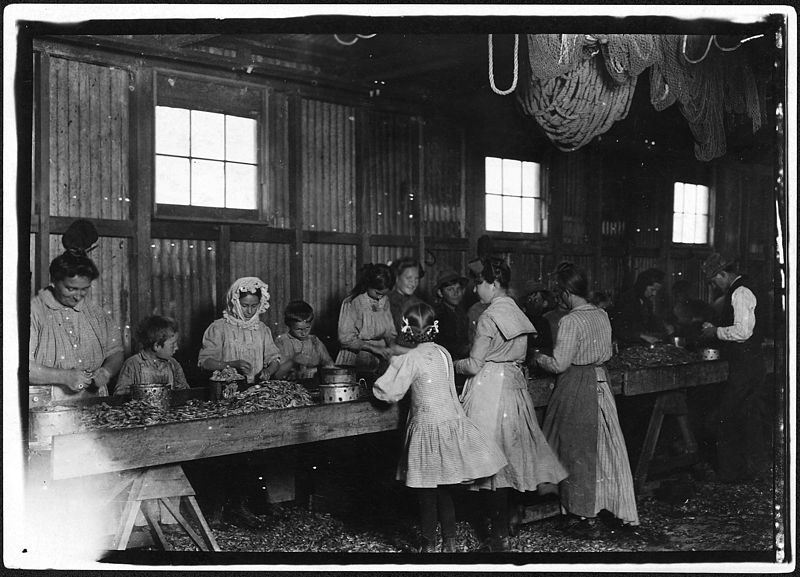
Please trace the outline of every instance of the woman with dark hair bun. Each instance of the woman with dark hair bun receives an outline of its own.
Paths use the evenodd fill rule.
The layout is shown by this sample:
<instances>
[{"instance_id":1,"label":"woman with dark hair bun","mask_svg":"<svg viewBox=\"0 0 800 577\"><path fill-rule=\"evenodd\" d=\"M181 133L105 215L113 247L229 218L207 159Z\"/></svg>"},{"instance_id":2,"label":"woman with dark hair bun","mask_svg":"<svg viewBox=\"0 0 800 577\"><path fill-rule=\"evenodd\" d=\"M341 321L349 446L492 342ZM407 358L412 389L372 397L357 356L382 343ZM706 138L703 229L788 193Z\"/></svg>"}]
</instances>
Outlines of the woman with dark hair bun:
<instances>
[{"instance_id":1,"label":"woman with dark hair bun","mask_svg":"<svg viewBox=\"0 0 800 577\"><path fill-rule=\"evenodd\" d=\"M118 372L124 359L120 331L113 319L98 306L85 300L93 281L100 276L95 264L87 255L87 250L91 250L98 237L93 225L84 219L72 224L63 237L62 242L66 250L50 263L50 285L40 291L31 301L29 356L29 385L36 388L48 387L52 401L79 397L108 395L108 383Z\"/></svg>"},{"instance_id":2,"label":"woman with dark hair bun","mask_svg":"<svg viewBox=\"0 0 800 577\"><path fill-rule=\"evenodd\" d=\"M526 359L528 334L534 332L534 327L513 299L508 294L511 271L502 259L486 258L479 269L475 266L476 292L481 302L488 306L478 319L474 341L468 358L454 361L455 372L469 375L461 397L466 415L472 419L481 431L500 446L509 464L494 475L475 482L469 487L474 490L485 490L492 532L482 545L482 549L492 552L509 550L509 500L514 494L509 490L532 491L558 483L568 475L548 445L537 421L525 374L522 369Z\"/></svg>"},{"instance_id":3,"label":"woman with dark hair bun","mask_svg":"<svg viewBox=\"0 0 800 577\"><path fill-rule=\"evenodd\" d=\"M336 359L337 365L346 365L355 366L358 371L380 373L388 366L388 360L392 353L391 349L397 334L394 324L387 295L394 285L395 277L390 267L384 264L370 264L363 266L356 284L348 297L342 302L338 323L338 337L341 348Z\"/></svg>"},{"instance_id":4,"label":"woman with dark hair bun","mask_svg":"<svg viewBox=\"0 0 800 577\"><path fill-rule=\"evenodd\" d=\"M563 262L555 271L556 297L571 311L560 320L553 355L534 354L535 362L547 371L558 374L555 388L548 405L543 429L549 443L569 472L569 477L560 484L561 506L572 515L568 529L579 537L598 538L600 529L596 522L597 514L605 509L626 525L639 524L632 479L625 442L620 428L615 402L608 381L608 373L604 365L612 356L611 326L606 312L588 302L588 284L585 274L570 263Z\"/></svg>"}]
</instances>

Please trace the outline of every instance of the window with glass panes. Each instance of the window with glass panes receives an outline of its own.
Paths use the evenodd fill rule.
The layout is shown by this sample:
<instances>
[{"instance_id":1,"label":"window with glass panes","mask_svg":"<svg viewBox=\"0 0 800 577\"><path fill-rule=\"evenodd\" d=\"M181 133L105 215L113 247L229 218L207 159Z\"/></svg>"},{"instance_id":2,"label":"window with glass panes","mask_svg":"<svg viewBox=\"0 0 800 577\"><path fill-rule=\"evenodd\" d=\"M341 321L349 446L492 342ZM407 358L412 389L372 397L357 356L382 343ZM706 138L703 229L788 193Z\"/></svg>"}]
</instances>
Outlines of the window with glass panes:
<instances>
[{"instance_id":1,"label":"window with glass panes","mask_svg":"<svg viewBox=\"0 0 800 577\"><path fill-rule=\"evenodd\" d=\"M708 244L710 203L710 195L708 186L679 182L674 182L673 222L672 239L674 243L699 244Z\"/></svg>"},{"instance_id":2,"label":"window with glass panes","mask_svg":"<svg viewBox=\"0 0 800 577\"><path fill-rule=\"evenodd\" d=\"M156 106L155 127L155 203L187 206L255 210L258 202L258 128L256 119L227 114L167 106Z\"/></svg>"},{"instance_id":3,"label":"window with glass panes","mask_svg":"<svg viewBox=\"0 0 800 577\"><path fill-rule=\"evenodd\" d=\"M545 203L541 190L540 179L540 165L534 162L492 157L485 157L485 180L486 230L519 233L544 233L546 220Z\"/></svg>"}]
</instances>

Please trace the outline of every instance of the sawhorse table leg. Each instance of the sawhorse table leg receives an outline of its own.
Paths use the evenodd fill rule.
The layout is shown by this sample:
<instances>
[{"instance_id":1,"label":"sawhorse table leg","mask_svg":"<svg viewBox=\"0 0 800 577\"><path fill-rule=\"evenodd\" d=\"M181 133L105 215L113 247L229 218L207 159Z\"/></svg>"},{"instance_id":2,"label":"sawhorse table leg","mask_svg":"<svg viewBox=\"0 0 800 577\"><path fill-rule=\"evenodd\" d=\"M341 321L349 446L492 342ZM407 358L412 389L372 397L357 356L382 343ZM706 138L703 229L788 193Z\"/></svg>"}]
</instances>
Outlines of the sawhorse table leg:
<instances>
[{"instance_id":1,"label":"sawhorse table leg","mask_svg":"<svg viewBox=\"0 0 800 577\"><path fill-rule=\"evenodd\" d=\"M634 483L637 493L645 493L648 488L647 480L648 474L676 467L690 465L699 461L698 446L688 422L688 410L686 402L686 393L683 389L659 393L652 411L646 435L637 464L634 479ZM659 437L665 416L675 416L684 446L683 454L669 459L658 466L653 466L653 460Z\"/></svg>"},{"instance_id":2,"label":"sawhorse table leg","mask_svg":"<svg viewBox=\"0 0 800 577\"><path fill-rule=\"evenodd\" d=\"M198 547L204 551L221 551L197 503L194 490L179 465L168 465L139 470L132 473L131 486L118 528L113 540L112 549L123 550L128 546L136 517L141 510L148 524L153 531L160 545L167 550L171 549L160 528L158 520L155 516L154 510L159 502L163 504ZM186 499L190 515L200 528L199 536L180 511L181 499Z\"/></svg>"}]
</instances>

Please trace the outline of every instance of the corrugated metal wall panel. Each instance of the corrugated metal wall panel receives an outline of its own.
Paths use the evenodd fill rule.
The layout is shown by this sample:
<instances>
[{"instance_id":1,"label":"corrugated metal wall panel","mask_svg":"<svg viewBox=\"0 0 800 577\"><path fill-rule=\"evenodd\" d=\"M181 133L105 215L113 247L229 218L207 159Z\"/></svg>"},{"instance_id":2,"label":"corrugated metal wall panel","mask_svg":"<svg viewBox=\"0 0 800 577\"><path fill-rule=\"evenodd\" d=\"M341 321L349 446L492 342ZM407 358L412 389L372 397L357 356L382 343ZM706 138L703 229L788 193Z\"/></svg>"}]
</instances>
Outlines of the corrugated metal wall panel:
<instances>
[{"instance_id":1,"label":"corrugated metal wall panel","mask_svg":"<svg viewBox=\"0 0 800 577\"><path fill-rule=\"evenodd\" d=\"M49 85L50 96L50 215L113 219L129 219L128 172L128 118L129 80L127 71L51 57Z\"/></svg>"},{"instance_id":2,"label":"corrugated metal wall panel","mask_svg":"<svg viewBox=\"0 0 800 577\"><path fill-rule=\"evenodd\" d=\"M464 192L462 184L462 145L463 133L451 122L432 120L426 120L423 133L424 147L423 164L424 176L423 181L424 191L422 195L422 217L423 235L451 238L464 238L465 213Z\"/></svg>"},{"instance_id":3,"label":"corrugated metal wall panel","mask_svg":"<svg viewBox=\"0 0 800 577\"><path fill-rule=\"evenodd\" d=\"M356 247L347 245L311 244L304 244L303 249L304 274L303 283L304 299L314 308L316 317L314 331L325 343L332 355L338 350L337 333L338 316L341 303L356 284L358 272L357 268Z\"/></svg>"},{"instance_id":4,"label":"corrugated metal wall panel","mask_svg":"<svg viewBox=\"0 0 800 577\"><path fill-rule=\"evenodd\" d=\"M416 248L412 246L405 247L391 246L371 246L369 258L364 262L381 263L388 264L404 256L416 257Z\"/></svg>"},{"instance_id":5,"label":"corrugated metal wall panel","mask_svg":"<svg viewBox=\"0 0 800 577\"><path fill-rule=\"evenodd\" d=\"M598 283L598 290L602 290L610 294L615 301L624 289L624 282L627 272L627 258L617 257L601 257L600 276Z\"/></svg>"},{"instance_id":6,"label":"corrugated metal wall panel","mask_svg":"<svg viewBox=\"0 0 800 577\"><path fill-rule=\"evenodd\" d=\"M289 159L290 155L289 126L289 104L288 97L281 93L270 93L269 98L269 112L268 125L266 130L267 136L268 176L263 199L262 200L265 224L279 228L291 228L289 202L290 195L289 178Z\"/></svg>"},{"instance_id":7,"label":"corrugated metal wall panel","mask_svg":"<svg viewBox=\"0 0 800 577\"><path fill-rule=\"evenodd\" d=\"M99 270L100 274L99 278L94 281L91 289L86 296L87 300L103 308L117 323L122 333L124 350L128 355L131 350L130 287L130 280L128 264L129 252L128 246L129 240L125 238L113 237L100 237L97 248L88 254ZM64 252L61 240L63 235L50 235L49 244L50 261Z\"/></svg>"},{"instance_id":8,"label":"corrugated metal wall panel","mask_svg":"<svg viewBox=\"0 0 800 577\"><path fill-rule=\"evenodd\" d=\"M530 281L535 281L548 282L548 274L555 266L549 266L551 257L544 255L530 253L516 252L511 253L507 256L512 272L512 284L520 293L524 293L526 283Z\"/></svg>"},{"instance_id":9,"label":"corrugated metal wall panel","mask_svg":"<svg viewBox=\"0 0 800 577\"><path fill-rule=\"evenodd\" d=\"M417 184L414 177L418 165L417 148L417 123L412 117L369 110L363 115L364 125L361 130L362 138L358 151L361 155L364 186L368 204L364 209L367 216L368 229L372 234L415 235L415 219L421 218L416 212Z\"/></svg>"},{"instance_id":10,"label":"corrugated metal wall panel","mask_svg":"<svg viewBox=\"0 0 800 577\"><path fill-rule=\"evenodd\" d=\"M34 286L36 266L36 241L37 233L32 233L28 236L30 237L29 258L29 273L28 288L29 286L31 296L33 296L38 289L43 287L38 286ZM22 278L20 279L21 286L24 286L26 279ZM42 281L42 285L46 284L47 282L44 278Z\"/></svg>"},{"instance_id":11,"label":"corrugated metal wall panel","mask_svg":"<svg viewBox=\"0 0 800 577\"><path fill-rule=\"evenodd\" d=\"M289 301L299 297L291 294L290 273L290 246L285 244L258 243L246 242L232 242L230 253L231 283L240 277L253 276L258 277L268 285L270 296L270 307L261 319L270 329L274 336L285 331L283 320L283 310ZM225 295L220 295L218 302L218 315L223 309Z\"/></svg>"},{"instance_id":12,"label":"corrugated metal wall panel","mask_svg":"<svg viewBox=\"0 0 800 577\"><path fill-rule=\"evenodd\" d=\"M344 106L312 100L303 100L301 106L302 175L303 213L303 229L342 232L356 232L355 147L355 113L353 107Z\"/></svg>"},{"instance_id":13,"label":"corrugated metal wall panel","mask_svg":"<svg viewBox=\"0 0 800 577\"><path fill-rule=\"evenodd\" d=\"M549 170L551 181L550 189L554 197L563 197L562 235L564 244L585 244L590 242L588 220L588 203L593 201L589 198L589 194L592 190L592 176L590 171L588 158L585 153L555 154Z\"/></svg>"},{"instance_id":14,"label":"corrugated metal wall panel","mask_svg":"<svg viewBox=\"0 0 800 577\"><path fill-rule=\"evenodd\" d=\"M151 246L151 303L152 309L146 313L174 317L180 326L180 346L182 350L179 359L187 370L196 364L197 353L200 348L204 331L219 315L215 308L216 292L215 278L216 266L216 243L207 241L189 240L153 239Z\"/></svg>"}]
</instances>

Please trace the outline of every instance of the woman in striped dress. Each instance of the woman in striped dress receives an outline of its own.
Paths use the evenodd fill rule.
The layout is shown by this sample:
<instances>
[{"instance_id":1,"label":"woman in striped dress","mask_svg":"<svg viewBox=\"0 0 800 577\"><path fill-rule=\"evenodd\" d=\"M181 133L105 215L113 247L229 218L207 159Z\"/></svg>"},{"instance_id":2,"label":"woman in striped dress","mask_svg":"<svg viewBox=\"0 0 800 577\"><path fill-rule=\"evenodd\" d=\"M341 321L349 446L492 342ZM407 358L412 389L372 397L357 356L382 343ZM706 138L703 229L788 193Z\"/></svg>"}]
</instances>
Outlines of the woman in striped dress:
<instances>
[{"instance_id":1,"label":"woman in striped dress","mask_svg":"<svg viewBox=\"0 0 800 577\"><path fill-rule=\"evenodd\" d=\"M402 345L412 348L407 353L392 357L390 365L384 374L378 378L373 387L376 398L389 402L398 402L411 389L411 401L402 455L397 468L397 478L416 491L419 497L423 542L420 552L433 552L436 535L437 513L442 526L443 552L455 552L456 528L454 506L451 491L452 486L493 475L507 463L503 454L494 442L480 431L466 416L456 393L452 360L447 350L433 342L438 330L434 309L426 303L417 303L406 309L402 317Z\"/></svg>"},{"instance_id":2,"label":"woman in striped dress","mask_svg":"<svg viewBox=\"0 0 800 577\"><path fill-rule=\"evenodd\" d=\"M568 475L547 443L537 420L526 377L522 370L527 355L527 334L535 332L534 327L513 299L508 294L511 271L504 261L494 258L483 259L477 276L475 289L480 301L488 306L478 319L469 358L455 361L455 371L468 376L461 398L467 416L490 438L500 446L508 462L506 466L490 478L474 483L471 488L482 491L488 502L488 516L491 521L491 536L482 545L482 549L490 552L507 550L509 533L509 499L518 496L510 491L536 491L543 485L555 485Z\"/></svg>"},{"instance_id":3,"label":"woman in striped dress","mask_svg":"<svg viewBox=\"0 0 800 577\"><path fill-rule=\"evenodd\" d=\"M363 266L355 287L341 305L338 323L338 337L340 348L336 360L337 365L354 366L359 373L368 373L381 374L387 365L392 352L391 348L396 337L396 332L388 298L388 294L394 285L395 277L390 267L384 264L369 264Z\"/></svg>"},{"instance_id":4,"label":"woman in striped dress","mask_svg":"<svg viewBox=\"0 0 800 577\"><path fill-rule=\"evenodd\" d=\"M556 270L557 296L571 311L560 320L553 356L535 354L535 362L548 371L558 374L556 386L547 408L543 429L549 443L569 472L569 477L560 484L561 506L579 522L571 526L576 534L592 538L598 537L597 514L606 509L625 524L635 525L639 523L628 456L606 370L603 365L612 355L611 326L606 312L588 303L588 283L584 273L570 263L561 263Z\"/></svg>"}]
</instances>

